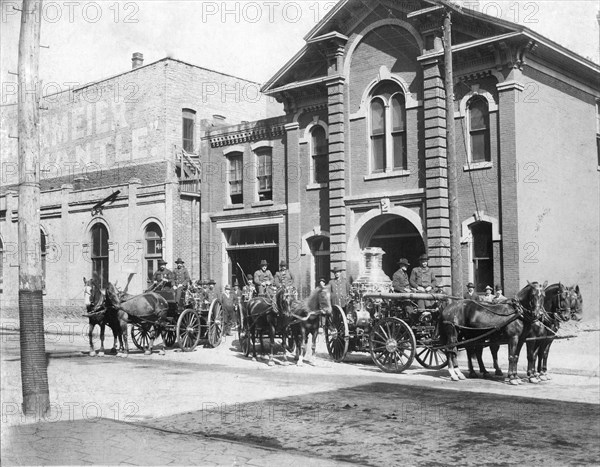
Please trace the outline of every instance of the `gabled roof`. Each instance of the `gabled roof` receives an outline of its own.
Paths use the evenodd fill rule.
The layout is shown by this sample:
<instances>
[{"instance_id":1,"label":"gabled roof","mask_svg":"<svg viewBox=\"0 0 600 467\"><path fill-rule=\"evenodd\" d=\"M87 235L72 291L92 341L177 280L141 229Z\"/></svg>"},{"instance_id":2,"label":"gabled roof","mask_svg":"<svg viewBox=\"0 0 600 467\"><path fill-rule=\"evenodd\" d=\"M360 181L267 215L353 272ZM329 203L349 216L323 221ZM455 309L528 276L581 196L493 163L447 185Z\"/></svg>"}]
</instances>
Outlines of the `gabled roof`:
<instances>
[{"instance_id":1,"label":"gabled roof","mask_svg":"<svg viewBox=\"0 0 600 467\"><path fill-rule=\"evenodd\" d=\"M347 18L360 9L365 10L365 16L373 11L383 3L390 8L393 4L379 0L340 0L305 36L306 45L263 85L262 92L269 94L276 93L280 90L303 86L318 78L312 75L311 80L305 79L297 79L295 71L311 64L318 56L318 46L321 38L328 38L336 33L344 38L343 34L349 35L352 31L339 31L338 28L344 16ZM584 72L600 74L600 66L534 31L526 27L507 20L488 15L472 9L463 8L447 0L413 0L397 3L398 7L408 13L409 20L417 16L426 10L433 11L437 9L450 8L460 16L474 20L487 26L493 31L488 39L513 33L517 36L532 39L545 48L547 53L560 54L564 60L572 63ZM477 39L454 45L452 50L477 46Z\"/></svg>"}]
</instances>

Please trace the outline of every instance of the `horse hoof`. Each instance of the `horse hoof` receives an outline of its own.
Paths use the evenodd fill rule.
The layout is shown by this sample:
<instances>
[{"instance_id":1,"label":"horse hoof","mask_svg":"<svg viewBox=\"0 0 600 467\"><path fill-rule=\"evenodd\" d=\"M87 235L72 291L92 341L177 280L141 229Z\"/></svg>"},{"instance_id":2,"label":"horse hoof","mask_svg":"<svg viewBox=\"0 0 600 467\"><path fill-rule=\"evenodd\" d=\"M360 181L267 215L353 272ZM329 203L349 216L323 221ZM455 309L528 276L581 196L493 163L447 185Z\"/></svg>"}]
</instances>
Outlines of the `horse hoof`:
<instances>
[{"instance_id":1,"label":"horse hoof","mask_svg":"<svg viewBox=\"0 0 600 467\"><path fill-rule=\"evenodd\" d=\"M466 378L464 374L460 371L457 371L457 375L460 381L461 380L465 380Z\"/></svg>"},{"instance_id":2,"label":"horse hoof","mask_svg":"<svg viewBox=\"0 0 600 467\"><path fill-rule=\"evenodd\" d=\"M275 365L274 361L270 360L268 362L268 366L270 366L270 367Z\"/></svg>"},{"instance_id":3,"label":"horse hoof","mask_svg":"<svg viewBox=\"0 0 600 467\"><path fill-rule=\"evenodd\" d=\"M509 382L511 385L515 385L515 386L520 384L519 380L515 378L516 379L510 379Z\"/></svg>"},{"instance_id":4,"label":"horse hoof","mask_svg":"<svg viewBox=\"0 0 600 467\"><path fill-rule=\"evenodd\" d=\"M152 353L151 351L147 350L144 352L144 355L151 355Z\"/></svg>"},{"instance_id":5,"label":"horse hoof","mask_svg":"<svg viewBox=\"0 0 600 467\"><path fill-rule=\"evenodd\" d=\"M454 381L459 381L459 377L455 374L452 374L451 376L451 380Z\"/></svg>"},{"instance_id":6,"label":"horse hoof","mask_svg":"<svg viewBox=\"0 0 600 467\"><path fill-rule=\"evenodd\" d=\"M496 370L495 373L496 376L502 376L504 375L502 371L500 370Z\"/></svg>"},{"instance_id":7,"label":"horse hoof","mask_svg":"<svg viewBox=\"0 0 600 467\"><path fill-rule=\"evenodd\" d=\"M160 356L165 356L165 354L166 354L164 350L160 350L159 353Z\"/></svg>"},{"instance_id":8,"label":"horse hoof","mask_svg":"<svg viewBox=\"0 0 600 467\"><path fill-rule=\"evenodd\" d=\"M304 362L303 362L299 360L298 360L296 364L298 366L304 366Z\"/></svg>"},{"instance_id":9,"label":"horse hoof","mask_svg":"<svg viewBox=\"0 0 600 467\"><path fill-rule=\"evenodd\" d=\"M538 378L534 376L528 378L528 382L534 384L538 384L540 382L539 378Z\"/></svg>"},{"instance_id":10,"label":"horse hoof","mask_svg":"<svg viewBox=\"0 0 600 467\"><path fill-rule=\"evenodd\" d=\"M256 362L257 360L254 356L253 358L252 356L251 361Z\"/></svg>"},{"instance_id":11,"label":"horse hoof","mask_svg":"<svg viewBox=\"0 0 600 467\"><path fill-rule=\"evenodd\" d=\"M546 375L540 374L542 375L539 375L538 379L541 381L547 381L547 379L548 379Z\"/></svg>"},{"instance_id":12,"label":"horse hoof","mask_svg":"<svg viewBox=\"0 0 600 467\"><path fill-rule=\"evenodd\" d=\"M99 351L101 352L98 352L98 356L103 357L105 356L105 353L103 351Z\"/></svg>"},{"instance_id":13,"label":"horse hoof","mask_svg":"<svg viewBox=\"0 0 600 467\"><path fill-rule=\"evenodd\" d=\"M94 351L90 351L89 354L90 357L94 357L96 356L96 352Z\"/></svg>"},{"instance_id":14,"label":"horse hoof","mask_svg":"<svg viewBox=\"0 0 600 467\"><path fill-rule=\"evenodd\" d=\"M122 353L118 355L118 356L122 358L126 358L130 355L127 353Z\"/></svg>"},{"instance_id":15,"label":"horse hoof","mask_svg":"<svg viewBox=\"0 0 600 467\"><path fill-rule=\"evenodd\" d=\"M552 377L550 375L546 374L545 376L547 380L552 380Z\"/></svg>"}]
</instances>

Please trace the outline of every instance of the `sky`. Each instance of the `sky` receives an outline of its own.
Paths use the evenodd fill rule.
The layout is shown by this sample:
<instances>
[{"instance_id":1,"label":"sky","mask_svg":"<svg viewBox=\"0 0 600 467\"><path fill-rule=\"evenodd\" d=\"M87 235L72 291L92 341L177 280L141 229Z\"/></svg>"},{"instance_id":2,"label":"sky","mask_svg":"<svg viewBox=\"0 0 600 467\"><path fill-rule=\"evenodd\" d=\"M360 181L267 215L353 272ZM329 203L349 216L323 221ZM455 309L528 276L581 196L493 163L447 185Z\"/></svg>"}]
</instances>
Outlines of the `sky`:
<instances>
[{"instance_id":1,"label":"sky","mask_svg":"<svg viewBox=\"0 0 600 467\"><path fill-rule=\"evenodd\" d=\"M67 0L53 1L45 0L42 17L41 44L50 47L41 49L40 78L46 83L55 83L66 89L69 83L88 83L130 70L132 52L142 52L146 64L168 56L217 71L263 83L279 70L304 44L303 36L337 3L331 0L263 1L142 0L130 1L105 0L89 1ZM599 28L596 16L600 7L599 0L539 1L496 1L479 1L481 11L522 24L583 56L599 62ZM5 82L15 82L16 77L7 72L17 72L18 42L20 23L20 0L0 0L1 9L0 30L0 80L2 84L2 103L6 103Z\"/></svg>"}]
</instances>

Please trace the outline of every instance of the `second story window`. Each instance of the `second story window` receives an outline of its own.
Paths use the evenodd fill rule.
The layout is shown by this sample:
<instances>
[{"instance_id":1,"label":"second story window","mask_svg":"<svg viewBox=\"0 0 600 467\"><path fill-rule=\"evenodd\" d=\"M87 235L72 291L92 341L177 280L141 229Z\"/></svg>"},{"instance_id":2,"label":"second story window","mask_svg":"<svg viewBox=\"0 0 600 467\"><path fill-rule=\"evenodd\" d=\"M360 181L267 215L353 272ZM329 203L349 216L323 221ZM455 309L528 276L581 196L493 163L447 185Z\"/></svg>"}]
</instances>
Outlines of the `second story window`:
<instances>
[{"instance_id":1,"label":"second story window","mask_svg":"<svg viewBox=\"0 0 600 467\"><path fill-rule=\"evenodd\" d=\"M189 153L194 153L194 139L195 117L196 112L190 109L183 109L182 114L182 145L184 150Z\"/></svg>"},{"instance_id":2,"label":"second story window","mask_svg":"<svg viewBox=\"0 0 600 467\"><path fill-rule=\"evenodd\" d=\"M390 81L382 81L372 92L370 103L369 118L370 152L371 159L370 165L372 173L377 173L406 170L407 166L406 112L405 97L401 88L397 83Z\"/></svg>"},{"instance_id":3,"label":"second story window","mask_svg":"<svg viewBox=\"0 0 600 467\"><path fill-rule=\"evenodd\" d=\"M312 182L315 183L327 183L329 178L328 155L328 143L325 129L321 125L316 125L310 130L311 138L311 148Z\"/></svg>"},{"instance_id":4,"label":"second story window","mask_svg":"<svg viewBox=\"0 0 600 467\"><path fill-rule=\"evenodd\" d=\"M228 156L229 171L228 176L230 204L243 204L243 155L240 153L234 153Z\"/></svg>"},{"instance_id":5,"label":"second story window","mask_svg":"<svg viewBox=\"0 0 600 467\"><path fill-rule=\"evenodd\" d=\"M257 159L257 168L258 190L258 200L263 201L272 200L272 155L271 148L263 148L256 151Z\"/></svg>"},{"instance_id":6,"label":"second story window","mask_svg":"<svg viewBox=\"0 0 600 467\"><path fill-rule=\"evenodd\" d=\"M474 96L468 103L469 145L469 154L471 162L487 162L491 161L489 120L489 114L488 103L486 99L480 96Z\"/></svg>"}]
</instances>

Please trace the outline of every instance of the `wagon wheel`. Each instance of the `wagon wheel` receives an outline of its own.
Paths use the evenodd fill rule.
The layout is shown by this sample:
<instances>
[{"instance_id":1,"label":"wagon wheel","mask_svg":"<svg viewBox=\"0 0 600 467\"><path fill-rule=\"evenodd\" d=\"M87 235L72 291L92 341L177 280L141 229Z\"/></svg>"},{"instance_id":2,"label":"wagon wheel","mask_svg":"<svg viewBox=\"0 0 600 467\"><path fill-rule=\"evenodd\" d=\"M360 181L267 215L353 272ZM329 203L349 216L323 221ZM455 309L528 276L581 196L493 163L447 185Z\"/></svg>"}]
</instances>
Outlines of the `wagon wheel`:
<instances>
[{"instance_id":1,"label":"wagon wheel","mask_svg":"<svg viewBox=\"0 0 600 467\"><path fill-rule=\"evenodd\" d=\"M239 306L238 329L238 339L240 346L241 352L247 357L250 352L250 343L249 328L248 319L244 315L243 310L243 306L241 305Z\"/></svg>"},{"instance_id":2,"label":"wagon wheel","mask_svg":"<svg viewBox=\"0 0 600 467\"><path fill-rule=\"evenodd\" d=\"M133 342L136 347L141 350L144 350L149 347L152 335L155 331L152 323L132 323L131 331L130 334Z\"/></svg>"},{"instance_id":3,"label":"wagon wheel","mask_svg":"<svg viewBox=\"0 0 600 467\"><path fill-rule=\"evenodd\" d=\"M448 363L445 351L438 350L427 347L422 347L417 350L415 356L416 360L425 368L434 370L438 370L442 369L447 366Z\"/></svg>"},{"instance_id":4,"label":"wagon wheel","mask_svg":"<svg viewBox=\"0 0 600 467\"><path fill-rule=\"evenodd\" d=\"M163 339L165 346L170 348L174 346L177 341L177 337L175 329L174 328L172 329L166 329L162 331L161 335Z\"/></svg>"},{"instance_id":5,"label":"wagon wheel","mask_svg":"<svg viewBox=\"0 0 600 467\"><path fill-rule=\"evenodd\" d=\"M208 337L209 343L213 348L217 347L221 344L222 340L223 322L223 310L220 302L216 299L214 299L210 306L207 322L208 322Z\"/></svg>"},{"instance_id":6,"label":"wagon wheel","mask_svg":"<svg viewBox=\"0 0 600 467\"><path fill-rule=\"evenodd\" d=\"M415 337L410 327L403 321L397 318L383 318L375 324L370 334L370 349L373 360L383 371L388 372L400 373L410 367L415 357L416 343Z\"/></svg>"},{"instance_id":7,"label":"wagon wheel","mask_svg":"<svg viewBox=\"0 0 600 467\"><path fill-rule=\"evenodd\" d=\"M338 305L332 306L332 315L328 317L324 331L328 353L335 362L339 362L343 361L348 351L349 339L349 329L347 319L344 311Z\"/></svg>"},{"instance_id":8,"label":"wagon wheel","mask_svg":"<svg viewBox=\"0 0 600 467\"><path fill-rule=\"evenodd\" d=\"M201 334L201 320L199 315L194 309L185 309L179 316L176 327L176 339L182 351L193 351L198 344Z\"/></svg>"}]
</instances>

